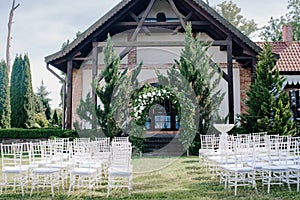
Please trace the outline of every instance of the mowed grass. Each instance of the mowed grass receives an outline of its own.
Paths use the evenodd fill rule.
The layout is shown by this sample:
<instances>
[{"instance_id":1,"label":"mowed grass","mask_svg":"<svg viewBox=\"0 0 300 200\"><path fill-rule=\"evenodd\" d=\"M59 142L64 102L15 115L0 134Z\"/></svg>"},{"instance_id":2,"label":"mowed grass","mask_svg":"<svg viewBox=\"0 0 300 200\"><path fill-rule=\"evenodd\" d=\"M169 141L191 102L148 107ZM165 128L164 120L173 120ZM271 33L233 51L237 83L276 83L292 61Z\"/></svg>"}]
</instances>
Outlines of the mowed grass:
<instances>
[{"instance_id":1,"label":"mowed grass","mask_svg":"<svg viewBox=\"0 0 300 200\"><path fill-rule=\"evenodd\" d=\"M226 199L296 199L300 199L300 193L297 193L295 185L292 186L292 192L289 192L287 186L272 186L270 194L267 194L266 187L264 189L259 182L258 185L258 194L255 193L254 189L246 187L247 188L239 187L238 190L238 195L234 196L233 189L229 190L224 190L224 185L219 183L219 180L213 177L203 167L199 166L198 157L188 157L174 158L168 157L160 158L154 157L148 158L134 158L133 161L134 169L133 186L133 190L129 196L127 189L113 189L108 199L182 199L201 199L205 200ZM107 182L105 178L101 186L100 186L92 193L92 197L89 196L89 192L81 189L75 189L68 198L67 194L67 190L64 191L60 189L60 191L55 190L55 199L71 200L82 199L101 199L106 198L107 186ZM0 197L0 199L51 199L51 193L49 188L34 191L32 198L29 197L30 187L23 198L19 190L13 191L10 189L3 193Z\"/></svg>"}]
</instances>

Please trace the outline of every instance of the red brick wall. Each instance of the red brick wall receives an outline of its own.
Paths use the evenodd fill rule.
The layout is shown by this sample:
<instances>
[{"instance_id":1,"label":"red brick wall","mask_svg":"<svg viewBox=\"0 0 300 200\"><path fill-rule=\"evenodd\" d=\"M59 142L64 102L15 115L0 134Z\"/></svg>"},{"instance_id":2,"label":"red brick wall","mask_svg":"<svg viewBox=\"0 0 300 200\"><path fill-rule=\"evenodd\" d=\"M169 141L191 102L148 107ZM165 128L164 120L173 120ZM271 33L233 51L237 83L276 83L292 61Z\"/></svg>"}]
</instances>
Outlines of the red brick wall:
<instances>
[{"instance_id":1,"label":"red brick wall","mask_svg":"<svg viewBox=\"0 0 300 200\"><path fill-rule=\"evenodd\" d=\"M72 91L73 95L72 98L72 129L74 129L73 124L75 121L81 122L81 121L77 114L76 110L80 103L80 99L82 99L82 70L80 69L73 69L73 86Z\"/></svg>"},{"instance_id":2,"label":"red brick wall","mask_svg":"<svg viewBox=\"0 0 300 200\"><path fill-rule=\"evenodd\" d=\"M247 97L247 95L246 94L251 83L251 69L250 67L246 68L240 67L240 89L241 107L241 114L246 112L246 107L244 103L244 101Z\"/></svg>"},{"instance_id":3,"label":"red brick wall","mask_svg":"<svg viewBox=\"0 0 300 200\"><path fill-rule=\"evenodd\" d=\"M135 67L137 63L137 50L138 49L134 48L128 53L128 63L129 67Z\"/></svg>"},{"instance_id":4,"label":"red brick wall","mask_svg":"<svg viewBox=\"0 0 300 200\"><path fill-rule=\"evenodd\" d=\"M283 25L282 36L282 41L285 42L292 42L293 40L293 32L292 25L285 25L284 27Z\"/></svg>"}]
</instances>

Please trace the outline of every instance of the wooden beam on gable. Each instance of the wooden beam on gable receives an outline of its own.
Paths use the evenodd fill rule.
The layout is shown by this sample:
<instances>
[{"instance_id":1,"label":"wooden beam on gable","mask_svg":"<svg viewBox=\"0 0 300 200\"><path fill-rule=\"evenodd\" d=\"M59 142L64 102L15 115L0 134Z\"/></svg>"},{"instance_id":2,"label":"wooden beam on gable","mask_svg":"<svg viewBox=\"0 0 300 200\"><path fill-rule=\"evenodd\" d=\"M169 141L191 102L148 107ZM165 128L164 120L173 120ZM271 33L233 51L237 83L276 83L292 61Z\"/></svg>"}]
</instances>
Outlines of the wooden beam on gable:
<instances>
[{"instance_id":1,"label":"wooden beam on gable","mask_svg":"<svg viewBox=\"0 0 300 200\"><path fill-rule=\"evenodd\" d=\"M74 61L86 61L91 59L87 57L77 57L72 59Z\"/></svg>"},{"instance_id":2,"label":"wooden beam on gable","mask_svg":"<svg viewBox=\"0 0 300 200\"><path fill-rule=\"evenodd\" d=\"M142 26L142 29L145 31L146 35L152 35L150 34L151 32L146 26ZM139 19L138 18L135 14L131 12L130 14L133 19L138 23L139 23Z\"/></svg>"},{"instance_id":3,"label":"wooden beam on gable","mask_svg":"<svg viewBox=\"0 0 300 200\"><path fill-rule=\"evenodd\" d=\"M184 22L186 23L193 15L193 11L192 11L185 17ZM172 34L174 35L178 33L178 31L183 27L180 25L178 26L177 26L175 30L174 30Z\"/></svg>"},{"instance_id":4,"label":"wooden beam on gable","mask_svg":"<svg viewBox=\"0 0 300 200\"><path fill-rule=\"evenodd\" d=\"M171 7L173 10L175 14L178 18L181 24L181 25L184 29L185 31L186 29L186 23L183 19L182 15L181 14L178 10L173 0L168 0L168 1L171 6Z\"/></svg>"},{"instance_id":5,"label":"wooden beam on gable","mask_svg":"<svg viewBox=\"0 0 300 200\"><path fill-rule=\"evenodd\" d=\"M135 41L139 32L140 32L142 26L146 18L150 12L155 2L155 0L151 0L144 13L141 19L138 23L137 27L134 32L129 41ZM127 47L129 48L124 49L119 55L121 59L127 55L131 50L133 48Z\"/></svg>"},{"instance_id":6,"label":"wooden beam on gable","mask_svg":"<svg viewBox=\"0 0 300 200\"><path fill-rule=\"evenodd\" d=\"M229 30L228 30L217 22L216 21L210 14L200 9L200 8L195 2L189 1L183 1L186 3L190 6L197 12L194 13L201 13L202 16L213 25L216 27L226 35L229 36L231 34Z\"/></svg>"},{"instance_id":7,"label":"wooden beam on gable","mask_svg":"<svg viewBox=\"0 0 300 200\"><path fill-rule=\"evenodd\" d=\"M168 27L176 27L180 26L181 28L181 23L179 22L144 22L143 27L155 27L159 26ZM138 24L138 22L119 22L114 25L116 27L120 26L121 27L137 26ZM210 26L211 24L210 22L206 21L190 21L193 26Z\"/></svg>"},{"instance_id":8,"label":"wooden beam on gable","mask_svg":"<svg viewBox=\"0 0 300 200\"><path fill-rule=\"evenodd\" d=\"M130 41L126 42L113 42L112 45L114 47L133 47L131 48L138 47L183 47L184 45L184 41ZM214 40L216 41L211 41L211 46L223 46L230 45L230 41L228 40ZM104 47L106 44L106 42L95 42L95 44L99 47ZM201 41L204 43L210 43L210 41Z\"/></svg>"}]
</instances>

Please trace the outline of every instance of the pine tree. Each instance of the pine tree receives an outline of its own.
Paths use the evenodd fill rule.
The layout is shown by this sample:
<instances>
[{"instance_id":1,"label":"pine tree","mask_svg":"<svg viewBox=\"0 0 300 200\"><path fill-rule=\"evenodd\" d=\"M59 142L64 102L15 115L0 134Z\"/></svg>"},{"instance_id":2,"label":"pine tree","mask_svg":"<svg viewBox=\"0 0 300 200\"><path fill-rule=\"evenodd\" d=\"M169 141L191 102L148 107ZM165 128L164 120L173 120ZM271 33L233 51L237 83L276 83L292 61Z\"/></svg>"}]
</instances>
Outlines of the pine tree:
<instances>
[{"instance_id":1,"label":"pine tree","mask_svg":"<svg viewBox=\"0 0 300 200\"><path fill-rule=\"evenodd\" d=\"M116 126L116 122L113 116L111 105L112 98L113 92L118 82L124 74L120 74L119 70L120 68L120 58L115 53L112 46L110 37L108 34L107 44L104 49L104 58L105 68L102 73L103 78L105 82L103 86L99 84L96 87L96 93L100 100L102 105L99 105L96 110L96 114L99 122L99 124L106 136L111 137L118 135L121 135L122 131L119 127Z\"/></svg>"},{"instance_id":2,"label":"pine tree","mask_svg":"<svg viewBox=\"0 0 300 200\"><path fill-rule=\"evenodd\" d=\"M34 122L34 95L32 87L32 83L29 58L26 54L23 59L21 55L16 57L13 66L11 78L11 85L10 89L11 101L11 126L18 128L29 128L33 126Z\"/></svg>"},{"instance_id":3,"label":"pine tree","mask_svg":"<svg viewBox=\"0 0 300 200\"><path fill-rule=\"evenodd\" d=\"M48 92L47 89L47 87L45 86L43 81L41 81L41 85L37 88L37 92L36 94L39 98L40 96L41 102L42 100L43 107L47 120L50 120L51 118L51 109L49 103L52 100L47 96L52 92Z\"/></svg>"},{"instance_id":4,"label":"pine tree","mask_svg":"<svg viewBox=\"0 0 300 200\"><path fill-rule=\"evenodd\" d=\"M6 63L3 61L1 61L0 64L0 107L0 128L10 128L10 119L11 115L10 104L9 83L8 75L8 71Z\"/></svg>"},{"instance_id":5,"label":"pine tree","mask_svg":"<svg viewBox=\"0 0 300 200\"><path fill-rule=\"evenodd\" d=\"M242 114L241 117L242 126L249 132L267 132L271 134L293 134L295 130L293 124L290 119L292 115L289 109L289 99L286 92L283 91L283 86L285 79L279 75L279 70L275 68L276 60L272 52L272 48L269 43L265 43L262 51L259 56L259 61L256 67L256 77L254 83L250 87L247 93L247 98L245 102L247 109L246 113Z\"/></svg>"},{"instance_id":6,"label":"pine tree","mask_svg":"<svg viewBox=\"0 0 300 200\"><path fill-rule=\"evenodd\" d=\"M193 36L191 25L189 23L186 28L185 39L185 44L180 56L180 60L176 61L180 74L185 81L179 80L175 77L179 77L174 69L169 70L168 75L169 82L174 84L179 83L182 85L178 87L184 87L182 83L186 81L188 82L195 96L196 102L194 102L195 106L193 107L191 102L189 106L188 105L184 115L182 108L181 109L181 118L187 117L192 112L195 116L197 125L195 126L194 121L184 125L189 130L193 130L193 126L199 128L195 132L186 133L189 138L185 138L185 141L195 139L192 146L196 148L190 149L197 151L200 147L200 133L205 135L211 125L218 117L219 106L224 96L218 88L221 79L221 75L217 73L216 69L212 68L210 60L211 59L207 54L208 49L210 46L208 43L206 44L200 41L200 34L196 37ZM190 94L185 93L184 95L190 96ZM182 128L182 120L181 119L180 125ZM179 90L187 91L187 89L181 89Z\"/></svg>"},{"instance_id":7,"label":"pine tree","mask_svg":"<svg viewBox=\"0 0 300 200\"><path fill-rule=\"evenodd\" d=\"M53 125L58 125L59 123L58 114L57 116L57 112L58 111L54 110L54 115L53 113L52 121Z\"/></svg>"},{"instance_id":8,"label":"pine tree","mask_svg":"<svg viewBox=\"0 0 300 200\"><path fill-rule=\"evenodd\" d=\"M76 108L76 112L79 118L92 125L94 123L94 119L96 119L96 115L95 106L94 102L93 102L91 97L90 92L89 92L86 97L85 100L81 99L80 102L79 106ZM79 122L74 122L76 123L75 127L77 126L78 129Z\"/></svg>"}]
</instances>

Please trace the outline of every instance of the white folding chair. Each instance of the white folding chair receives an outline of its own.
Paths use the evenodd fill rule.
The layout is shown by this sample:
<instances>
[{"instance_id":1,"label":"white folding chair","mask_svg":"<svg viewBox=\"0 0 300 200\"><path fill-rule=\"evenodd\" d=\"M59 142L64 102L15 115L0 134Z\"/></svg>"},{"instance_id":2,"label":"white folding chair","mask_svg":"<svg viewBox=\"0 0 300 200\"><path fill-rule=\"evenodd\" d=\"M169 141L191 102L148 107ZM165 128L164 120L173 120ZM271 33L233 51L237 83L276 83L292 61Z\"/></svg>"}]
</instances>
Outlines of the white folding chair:
<instances>
[{"instance_id":1,"label":"white folding chair","mask_svg":"<svg viewBox=\"0 0 300 200\"><path fill-rule=\"evenodd\" d=\"M290 184L296 184L297 186L297 192L299 192L300 186L300 143L298 139L294 138L293 139L291 147L291 152L293 152L293 164L289 165L288 166L288 173L286 179L290 192L291 190Z\"/></svg>"},{"instance_id":2,"label":"white folding chair","mask_svg":"<svg viewBox=\"0 0 300 200\"><path fill-rule=\"evenodd\" d=\"M30 166L30 174L32 181L30 196L32 196L34 189L42 187L42 188L49 187L51 188L52 197L53 199L55 195L54 192L54 188L56 187L59 189L60 178L61 174L61 168L57 168L46 166L53 163L53 158L54 152L52 144L49 142L42 142L38 143L34 143L31 145L31 149L32 159Z\"/></svg>"},{"instance_id":3,"label":"white folding chair","mask_svg":"<svg viewBox=\"0 0 300 200\"><path fill-rule=\"evenodd\" d=\"M72 190L74 190L75 187L80 188L87 188L89 191L91 197L91 191L94 190L97 183L98 178L99 166L101 169L101 165L95 163L92 157L92 153L91 150L93 149L91 145L92 145L91 142L85 142L87 143L82 142L82 143L74 147L72 156L72 167L70 171L70 183L69 188L68 195L70 195Z\"/></svg>"},{"instance_id":4,"label":"white folding chair","mask_svg":"<svg viewBox=\"0 0 300 200\"><path fill-rule=\"evenodd\" d=\"M105 177L107 174L107 170L109 166L110 160L110 154L111 156L110 148L110 138L96 138L96 139L93 143L94 150L93 151L93 156L94 160L96 160L101 161L103 170Z\"/></svg>"},{"instance_id":5,"label":"white folding chair","mask_svg":"<svg viewBox=\"0 0 300 200\"><path fill-rule=\"evenodd\" d=\"M111 163L109 168L108 169L108 186L107 197L108 197L112 188L116 188L127 187L129 192L129 194L132 189L132 168L131 159L132 151L132 147L130 143L122 143L122 145L121 146L119 142L115 143L113 141L111 151Z\"/></svg>"},{"instance_id":6,"label":"white folding chair","mask_svg":"<svg viewBox=\"0 0 300 200\"><path fill-rule=\"evenodd\" d=\"M288 171L288 165L292 165L289 161L290 155L289 157L290 149L290 141L284 142L279 137L279 141L277 137L275 140L270 140L268 144L268 165L262 167L262 186L267 185L267 191L269 194L271 185L283 185L284 181L286 178Z\"/></svg>"},{"instance_id":7,"label":"white folding chair","mask_svg":"<svg viewBox=\"0 0 300 200\"><path fill-rule=\"evenodd\" d=\"M249 142L241 140L240 141L238 137L233 143L233 156L235 161L234 164L225 164L221 165L221 170L222 168L223 175L225 178L225 188L230 187L234 187L234 194L236 197L237 193L237 188L240 186L251 186L255 188L255 189L257 193L257 189L255 175L255 169L252 167L246 166L245 162L249 157L253 158L253 150L250 146Z\"/></svg>"},{"instance_id":8,"label":"white folding chair","mask_svg":"<svg viewBox=\"0 0 300 200\"><path fill-rule=\"evenodd\" d=\"M6 191L8 186L12 186L14 190L15 190L17 186L21 187L22 196L24 196L24 187L28 185L28 165L23 165L23 145L21 144L1 144L2 169L2 175L1 192L2 194L3 188L4 187Z\"/></svg>"}]
</instances>

